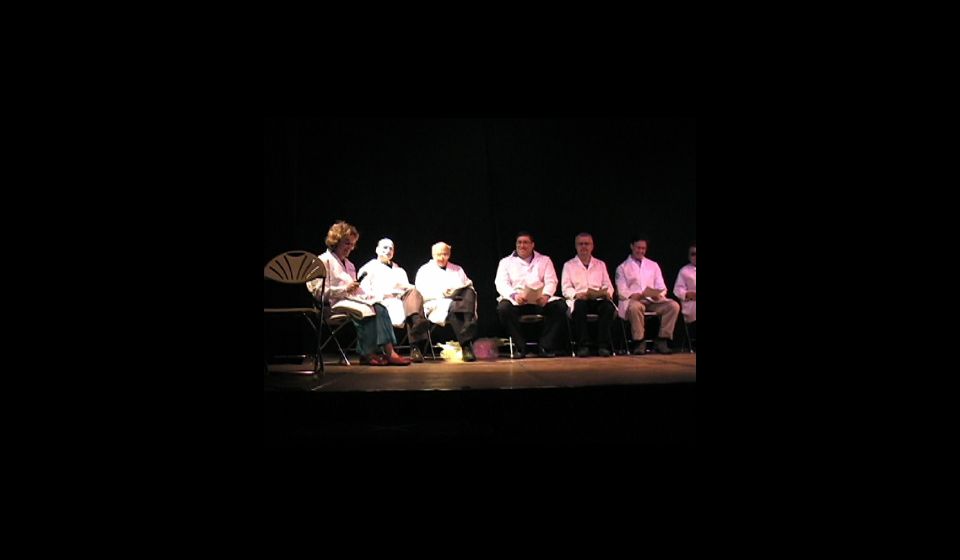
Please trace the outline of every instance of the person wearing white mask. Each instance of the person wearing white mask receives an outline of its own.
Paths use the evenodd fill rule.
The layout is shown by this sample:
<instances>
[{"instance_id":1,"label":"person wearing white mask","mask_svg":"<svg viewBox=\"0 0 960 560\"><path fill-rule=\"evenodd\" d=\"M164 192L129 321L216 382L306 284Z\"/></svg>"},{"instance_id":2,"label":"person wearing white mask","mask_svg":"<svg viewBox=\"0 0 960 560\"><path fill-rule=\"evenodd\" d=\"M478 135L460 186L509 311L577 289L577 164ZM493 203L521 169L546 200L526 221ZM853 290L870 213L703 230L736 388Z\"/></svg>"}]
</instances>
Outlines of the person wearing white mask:
<instances>
[{"instance_id":1,"label":"person wearing white mask","mask_svg":"<svg viewBox=\"0 0 960 560\"><path fill-rule=\"evenodd\" d=\"M667 341L672 340L675 324L680 308L678 303L666 297L667 291L659 264L645 256L648 248L648 237L642 234L633 236L630 246L632 254L617 268L615 276L619 300L618 313L621 319L629 320L634 343L633 354L642 356L646 351L646 344L644 340L644 312L650 310L660 315L660 328L655 345L657 351L664 354L672 354Z\"/></svg>"},{"instance_id":2,"label":"person wearing white mask","mask_svg":"<svg viewBox=\"0 0 960 560\"><path fill-rule=\"evenodd\" d=\"M362 285L366 293L370 294L387 309L392 325L407 328L411 346L410 359L414 362L424 362L420 346L427 338L427 331L429 324L423 310L423 297L417 288L409 282L407 272L394 261L395 251L394 242L388 238L379 239L376 251L377 257L366 263L358 272L359 277L363 277Z\"/></svg>"}]
</instances>

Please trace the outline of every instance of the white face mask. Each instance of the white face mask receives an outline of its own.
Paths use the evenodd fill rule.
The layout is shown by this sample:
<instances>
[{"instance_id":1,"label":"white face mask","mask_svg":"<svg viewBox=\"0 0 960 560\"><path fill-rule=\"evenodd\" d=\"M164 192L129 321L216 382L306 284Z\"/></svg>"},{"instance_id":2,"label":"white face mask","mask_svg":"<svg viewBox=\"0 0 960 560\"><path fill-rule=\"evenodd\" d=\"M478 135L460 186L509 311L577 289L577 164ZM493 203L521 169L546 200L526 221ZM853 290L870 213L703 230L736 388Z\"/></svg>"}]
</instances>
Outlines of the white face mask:
<instances>
[{"instance_id":1,"label":"white face mask","mask_svg":"<svg viewBox=\"0 0 960 560\"><path fill-rule=\"evenodd\" d=\"M384 240L379 244L377 248L376 253L381 259L389 262L392 261L395 252L393 242L389 240Z\"/></svg>"}]
</instances>

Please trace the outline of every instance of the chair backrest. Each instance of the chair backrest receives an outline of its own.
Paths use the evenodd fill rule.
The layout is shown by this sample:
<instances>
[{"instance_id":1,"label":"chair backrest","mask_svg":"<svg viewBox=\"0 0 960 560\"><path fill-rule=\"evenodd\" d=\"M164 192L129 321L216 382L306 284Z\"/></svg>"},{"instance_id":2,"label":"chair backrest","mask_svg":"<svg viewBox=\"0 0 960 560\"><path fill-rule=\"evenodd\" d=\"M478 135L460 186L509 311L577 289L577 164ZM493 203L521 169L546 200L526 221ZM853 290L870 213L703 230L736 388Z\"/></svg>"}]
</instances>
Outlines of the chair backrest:
<instances>
[{"instance_id":1,"label":"chair backrest","mask_svg":"<svg viewBox=\"0 0 960 560\"><path fill-rule=\"evenodd\" d=\"M312 253L305 251L288 251L273 258L264 266L264 307L273 309L275 313L284 308L308 308L316 305L313 296L306 287L306 283L316 278L325 280L326 268L321 260Z\"/></svg>"},{"instance_id":2,"label":"chair backrest","mask_svg":"<svg viewBox=\"0 0 960 560\"><path fill-rule=\"evenodd\" d=\"M285 252L275 257L264 266L264 277L279 282L287 284L302 284L314 279L326 277L326 269L322 261L313 253L298 250Z\"/></svg>"}]
</instances>

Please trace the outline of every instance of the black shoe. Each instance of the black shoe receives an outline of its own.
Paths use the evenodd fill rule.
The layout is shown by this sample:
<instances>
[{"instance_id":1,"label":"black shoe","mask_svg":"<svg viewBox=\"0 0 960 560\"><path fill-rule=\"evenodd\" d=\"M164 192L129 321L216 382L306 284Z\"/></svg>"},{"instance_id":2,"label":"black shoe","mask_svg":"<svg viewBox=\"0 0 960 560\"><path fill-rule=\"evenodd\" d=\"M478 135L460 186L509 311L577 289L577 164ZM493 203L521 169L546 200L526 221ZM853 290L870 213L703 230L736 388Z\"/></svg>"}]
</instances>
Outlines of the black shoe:
<instances>
[{"instance_id":1,"label":"black shoe","mask_svg":"<svg viewBox=\"0 0 960 560\"><path fill-rule=\"evenodd\" d=\"M667 339L662 338L657 340L655 344L655 348L658 353L665 354L671 354L674 352L669 348Z\"/></svg>"},{"instance_id":2,"label":"black shoe","mask_svg":"<svg viewBox=\"0 0 960 560\"><path fill-rule=\"evenodd\" d=\"M556 356L555 352L548 350L545 349L541 347L539 350L539 354L541 357L548 358L552 358L556 357Z\"/></svg>"},{"instance_id":3,"label":"black shoe","mask_svg":"<svg viewBox=\"0 0 960 560\"><path fill-rule=\"evenodd\" d=\"M582 346L577 349L576 353L576 357L581 358L588 357L590 354L589 348L585 346Z\"/></svg>"},{"instance_id":4,"label":"black shoe","mask_svg":"<svg viewBox=\"0 0 960 560\"><path fill-rule=\"evenodd\" d=\"M604 347L602 347L598 349L598 355L601 357L609 357L612 355L610 350Z\"/></svg>"},{"instance_id":5,"label":"black shoe","mask_svg":"<svg viewBox=\"0 0 960 560\"><path fill-rule=\"evenodd\" d=\"M412 362L417 363L422 363L424 360L422 353L419 348L413 346L410 353L410 358Z\"/></svg>"},{"instance_id":6,"label":"black shoe","mask_svg":"<svg viewBox=\"0 0 960 560\"><path fill-rule=\"evenodd\" d=\"M526 357L526 353L522 351L518 351L513 353L513 359L523 359Z\"/></svg>"},{"instance_id":7,"label":"black shoe","mask_svg":"<svg viewBox=\"0 0 960 560\"><path fill-rule=\"evenodd\" d=\"M647 347L645 340L636 344L630 354L637 355L645 355Z\"/></svg>"},{"instance_id":8,"label":"black shoe","mask_svg":"<svg viewBox=\"0 0 960 560\"><path fill-rule=\"evenodd\" d=\"M469 344L462 348L462 357L465 362L473 362L477 360L477 359L473 351L471 346Z\"/></svg>"},{"instance_id":9,"label":"black shoe","mask_svg":"<svg viewBox=\"0 0 960 560\"><path fill-rule=\"evenodd\" d=\"M410 330L411 339L416 337L419 341L422 335L424 339L430 325L430 321L428 319L419 317L419 315L411 316L413 319L411 323Z\"/></svg>"}]
</instances>

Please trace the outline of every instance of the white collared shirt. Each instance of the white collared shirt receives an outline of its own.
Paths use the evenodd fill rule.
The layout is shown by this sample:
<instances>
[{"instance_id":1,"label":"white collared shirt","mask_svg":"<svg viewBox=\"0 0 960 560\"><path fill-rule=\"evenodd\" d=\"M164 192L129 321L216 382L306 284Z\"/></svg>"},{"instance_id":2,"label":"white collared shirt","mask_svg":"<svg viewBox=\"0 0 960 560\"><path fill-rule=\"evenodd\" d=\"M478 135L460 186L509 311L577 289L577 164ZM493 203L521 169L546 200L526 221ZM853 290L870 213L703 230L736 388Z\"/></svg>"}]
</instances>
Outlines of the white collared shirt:
<instances>
[{"instance_id":1,"label":"white collared shirt","mask_svg":"<svg viewBox=\"0 0 960 560\"><path fill-rule=\"evenodd\" d=\"M561 278L561 285L562 293L571 312L573 311L576 294L585 292L589 289L598 290L605 288L612 300L614 292L613 286L604 262L591 256L589 264L586 268L578 256L564 262Z\"/></svg>"},{"instance_id":2,"label":"white collared shirt","mask_svg":"<svg viewBox=\"0 0 960 560\"><path fill-rule=\"evenodd\" d=\"M358 277L366 272L366 276L361 283L364 292L380 300L401 296L403 292L411 287L407 274L404 269L393 262L389 265L381 262L378 258L374 258L362 266L358 272Z\"/></svg>"},{"instance_id":3,"label":"white collared shirt","mask_svg":"<svg viewBox=\"0 0 960 560\"><path fill-rule=\"evenodd\" d=\"M646 258L639 262L630 255L625 261L618 266L615 275L619 301L618 313L621 318L625 319L630 296L636 293L642 293L648 286L661 291L662 296L666 295L667 291L660 267L656 262ZM652 301L649 297L644 301Z\"/></svg>"},{"instance_id":4,"label":"white collared shirt","mask_svg":"<svg viewBox=\"0 0 960 560\"><path fill-rule=\"evenodd\" d=\"M406 315L401 297L405 291L411 287L405 270L392 261L390 265L381 262L377 257L367 262L358 272L358 277L366 273L361 283L361 289L366 295L365 300L374 303L381 303L387 310L392 324L396 326L403 326Z\"/></svg>"},{"instance_id":5,"label":"white collared shirt","mask_svg":"<svg viewBox=\"0 0 960 560\"><path fill-rule=\"evenodd\" d=\"M549 302L561 299L554 295L559 284L551 258L535 251L529 263L514 252L500 260L495 281L495 285L499 296L497 302L507 299L516 306L517 304L513 297L516 293L528 288L536 289L542 286L542 294L549 296Z\"/></svg>"},{"instance_id":6,"label":"white collared shirt","mask_svg":"<svg viewBox=\"0 0 960 560\"><path fill-rule=\"evenodd\" d=\"M696 266L692 264L687 264L679 271L673 292L681 301L682 308L682 312L687 322L696 322L696 300L688 301L683 301L687 292L696 292Z\"/></svg>"},{"instance_id":7,"label":"white collared shirt","mask_svg":"<svg viewBox=\"0 0 960 560\"><path fill-rule=\"evenodd\" d=\"M424 299L424 311L430 321L443 325L453 300L443 295L446 290L459 288L472 283L461 267L448 261L446 268L442 269L434 260L430 260L419 268L415 280L416 287Z\"/></svg>"},{"instance_id":8,"label":"white collared shirt","mask_svg":"<svg viewBox=\"0 0 960 560\"><path fill-rule=\"evenodd\" d=\"M370 305L364 305L355 300L364 299L362 288L349 297L346 291L348 285L355 281L356 275L355 265L348 259L341 260L329 249L318 257L325 265L327 274L325 279L317 278L306 283L307 288L317 301L329 303L332 307L342 303L360 311L364 317L372 316L376 313ZM320 294L320 287L324 285L324 293Z\"/></svg>"},{"instance_id":9,"label":"white collared shirt","mask_svg":"<svg viewBox=\"0 0 960 560\"><path fill-rule=\"evenodd\" d=\"M356 280L356 268L349 259L341 260L329 249L318 257L324 264L327 272L324 290L323 301L333 305L346 297L346 287ZM321 298L320 289L323 280L318 278L306 283L307 288L319 302Z\"/></svg>"},{"instance_id":10,"label":"white collared shirt","mask_svg":"<svg viewBox=\"0 0 960 560\"><path fill-rule=\"evenodd\" d=\"M430 260L419 268L415 280L415 284L425 301L443 298L443 294L446 290L459 288L471 283L464 270L458 265L448 262L446 269L441 269L434 260Z\"/></svg>"}]
</instances>

